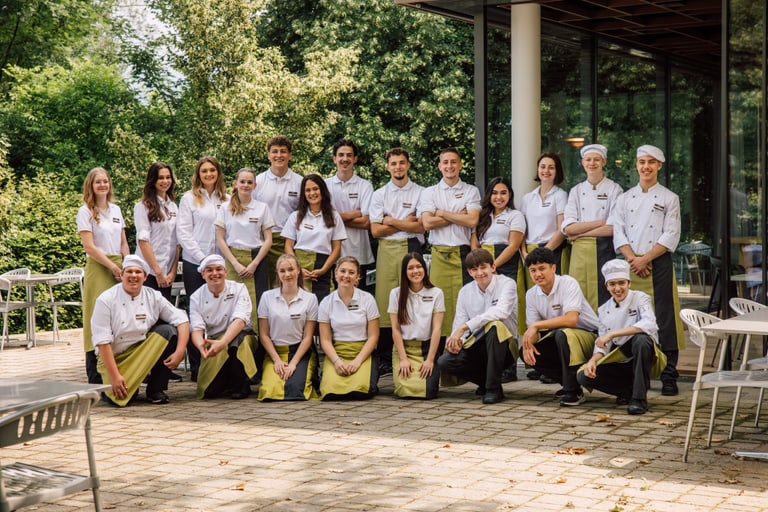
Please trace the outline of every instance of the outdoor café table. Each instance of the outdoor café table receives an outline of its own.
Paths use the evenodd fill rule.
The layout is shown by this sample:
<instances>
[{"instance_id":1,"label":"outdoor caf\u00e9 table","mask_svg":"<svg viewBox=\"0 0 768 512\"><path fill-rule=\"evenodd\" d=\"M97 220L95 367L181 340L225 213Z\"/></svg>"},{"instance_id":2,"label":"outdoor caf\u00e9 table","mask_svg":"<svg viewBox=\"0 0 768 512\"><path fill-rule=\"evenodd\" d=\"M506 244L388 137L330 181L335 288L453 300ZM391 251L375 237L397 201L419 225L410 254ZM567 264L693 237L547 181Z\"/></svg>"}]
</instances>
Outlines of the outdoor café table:
<instances>
[{"instance_id":1,"label":"outdoor caf\u00e9 table","mask_svg":"<svg viewBox=\"0 0 768 512\"><path fill-rule=\"evenodd\" d=\"M108 389L109 385L102 384L98 385L72 382L18 379L6 379L0 378L0 416L11 411L26 407L68 394L94 390L99 391Z\"/></svg>"},{"instance_id":2,"label":"outdoor caf\u00e9 table","mask_svg":"<svg viewBox=\"0 0 768 512\"><path fill-rule=\"evenodd\" d=\"M27 348L31 348L32 346L36 346L37 339L36 334L36 309L37 303L35 299L35 286L41 284L45 284L60 277L54 274L48 274L36 273L25 277L15 276L7 276L6 278L14 285L24 286L26 290L26 299L30 306L27 310L26 323L26 336Z\"/></svg>"},{"instance_id":3,"label":"outdoor caf\u00e9 table","mask_svg":"<svg viewBox=\"0 0 768 512\"><path fill-rule=\"evenodd\" d=\"M728 334L738 335L738 334L759 336L768 335L768 308L763 309L759 309L744 315L734 317L707 325L701 328L707 334L730 335ZM735 455L768 460L768 453L764 452L755 452L737 451ZM740 371L746 369L748 347L745 346L741 364Z\"/></svg>"}]
</instances>

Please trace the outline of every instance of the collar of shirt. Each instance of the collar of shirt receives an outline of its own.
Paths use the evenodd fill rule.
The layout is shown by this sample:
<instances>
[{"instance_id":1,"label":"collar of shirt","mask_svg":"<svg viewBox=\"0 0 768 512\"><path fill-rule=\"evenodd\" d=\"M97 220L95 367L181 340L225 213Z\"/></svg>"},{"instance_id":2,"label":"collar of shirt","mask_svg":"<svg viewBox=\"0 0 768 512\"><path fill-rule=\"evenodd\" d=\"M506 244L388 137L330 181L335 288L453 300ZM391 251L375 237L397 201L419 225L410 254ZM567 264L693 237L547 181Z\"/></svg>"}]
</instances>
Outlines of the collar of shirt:
<instances>
[{"instance_id":1,"label":"collar of shirt","mask_svg":"<svg viewBox=\"0 0 768 512\"><path fill-rule=\"evenodd\" d=\"M291 174L293 173L292 169L289 168L286 173L282 176L277 176L273 171L271 167L270 167L267 172L266 174L268 179L270 179L274 181L280 181L289 179Z\"/></svg>"},{"instance_id":2,"label":"collar of shirt","mask_svg":"<svg viewBox=\"0 0 768 512\"><path fill-rule=\"evenodd\" d=\"M546 193L544 199L548 198L559 190L559 186L555 185ZM540 195L541 185L539 185L533 192L540 197Z\"/></svg>"},{"instance_id":3,"label":"collar of shirt","mask_svg":"<svg viewBox=\"0 0 768 512\"><path fill-rule=\"evenodd\" d=\"M276 300L286 303L286 305L290 305L301 300L303 300L303 292L308 293L310 293L300 288L298 291L297 295L290 300L291 301L286 301L284 297L283 298L282 293L278 293L276 297Z\"/></svg>"},{"instance_id":4,"label":"collar of shirt","mask_svg":"<svg viewBox=\"0 0 768 512\"><path fill-rule=\"evenodd\" d=\"M439 183L438 182L438 187L445 190L450 190L459 188L463 186L464 182L460 179L459 180L454 186L451 186L446 183L444 179L441 179Z\"/></svg>"},{"instance_id":5,"label":"collar of shirt","mask_svg":"<svg viewBox=\"0 0 768 512\"><path fill-rule=\"evenodd\" d=\"M348 180L344 181L339 178L338 173L336 174L330 178L333 182L333 183L342 184L352 184L356 182L360 179L358 175L354 172L352 175Z\"/></svg>"},{"instance_id":6,"label":"collar of shirt","mask_svg":"<svg viewBox=\"0 0 768 512\"><path fill-rule=\"evenodd\" d=\"M395 191L407 191L414 187L414 183L413 181L409 179L407 183L404 186L400 187L395 184L390 180L386 185L390 190Z\"/></svg>"},{"instance_id":7,"label":"collar of shirt","mask_svg":"<svg viewBox=\"0 0 768 512\"><path fill-rule=\"evenodd\" d=\"M540 286L536 285L536 293L541 296L547 296L547 297L552 295L557 291L558 287L561 277L560 275L555 274L555 279L551 290L549 294L545 294L543 290Z\"/></svg>"}]
</instances>

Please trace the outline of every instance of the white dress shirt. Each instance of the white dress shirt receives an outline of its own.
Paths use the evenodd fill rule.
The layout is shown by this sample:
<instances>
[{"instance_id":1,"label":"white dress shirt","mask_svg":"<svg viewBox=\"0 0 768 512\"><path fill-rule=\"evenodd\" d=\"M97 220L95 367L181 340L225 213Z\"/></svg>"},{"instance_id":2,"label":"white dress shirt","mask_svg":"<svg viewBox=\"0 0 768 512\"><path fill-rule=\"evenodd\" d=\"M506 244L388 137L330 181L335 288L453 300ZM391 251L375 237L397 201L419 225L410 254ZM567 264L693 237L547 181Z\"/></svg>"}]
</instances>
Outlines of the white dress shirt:
<instances>
[{"instance_id":1,"label":"white dress shirt","mask_svg":"<svg viewBox=\"0 0 768 512\"><path fill-rule=\"evenodd\" d=\"M482 291L475 281L463 286L459 292L456 304L456 312L453 323L452 332L464 323L470 328L465 334L465 338L492 321L501 321L514 336L517 332L517 297L515 281L506 276L494 274L486 290Z\"/></svg>"},{"instance_id":2,"label":"white dress shirt","mask_svg":"<svg viewBox=\"0 0 768 512\"><path fill-rule=\"evenodd\" d=\"M204 331L207 338L217 338L224 334L234 320L239 319L245 322L244 329L250 329L252 325L251 317L252 305L249 293L244 284L229 280L225 280L225 287L217 297L212 293L206 284L197 289L190 297L190 331Z\"/></svg>"},{"instance_id":3,"label":"white dress shirt","mask_svg":"<svg viewBox=\"0 0 768 512\"><path fill-rule=\"evenodd\" d=\"M206 256L219 253L216 247L215 239L216 233L214 224L219 210L228 197L220 198L216 192L211 197L205 189L201 189L203 204L199 205L195 203L195 199L191 190L186 192L181 198L177 217L177 239L183 250L183 259L194 264L199 264Z\"/></svg>"},{"instance_id":4,"label":"white dress shirt","mask_svg":"<svg viewBox=\"0 0 768 512\"><path fill-rule=\"evenodd\" d=\"M269 323L269 336L275 346L290 346L300 343L303 338L307 321L318 321L318 303L316 295L301 288L298 293L290 302L286 302L279 288L266 291L262 296L258 305L258 317L267 319Z\"/></svg>"}]
</instances>

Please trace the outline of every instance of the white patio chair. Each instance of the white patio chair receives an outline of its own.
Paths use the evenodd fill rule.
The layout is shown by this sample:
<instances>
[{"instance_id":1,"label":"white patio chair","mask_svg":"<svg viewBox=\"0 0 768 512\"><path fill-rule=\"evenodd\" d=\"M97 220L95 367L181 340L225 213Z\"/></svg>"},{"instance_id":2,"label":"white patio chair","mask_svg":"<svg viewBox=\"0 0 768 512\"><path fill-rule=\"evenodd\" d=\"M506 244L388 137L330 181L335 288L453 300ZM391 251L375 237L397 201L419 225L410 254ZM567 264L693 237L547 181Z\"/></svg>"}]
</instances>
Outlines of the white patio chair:
<instances>
[{"instance_id":1,"label":"white patio chair","mask_svg":"<svg viewBox=\"0 0 768 512\"><path fill-rule=\"evenodd\" d=\"M765 356L747 360L749 349L750 335L746 335L743 348L743 356L741 370L768 370L768 357ZM735 297L730 299L729 304L732 310L739 315L743 315L750 312L760 309L764 309L768 307L760 303L748 299ZM765 391L764 389L760 389L755 418L755 427L759 426L760 413ZM736 410L738 408L741 390L739 387L737 394L735 405ZM733 423L731 426L731 436L733 429Z\"/></svg>"},{"instance_id":2,"label":"white patio chair","mask_svg":"<svg viewBox=\"0 0 768 512\"><path fill-rule=\"evenodd\" d=\"M0 351L2 351L5 344L9 342L9 335L8 318L10 312L30 308L31 304L25 300L21 301L11 300L11 290L15 284L13 280L22 280L30 276L30 270L25 268L20 268L4 273L0 277L0 311L3 321L3 330L0 339Z\"/></svg>"},{"instance_id":3,"label":"white patio chair","mask_svg":"<svg viewBox=\"0 0 768 512\"><path fill-rule=\"evenodd\" d=\"M48 285L50 301L40 302L39 305L48 305L52 307L53 321L53 342L60 341L58 318L58 309L61 307L82 307L83 284L84 272L82 268L73 267L56 273L54 278L48 281ZM77 283L79 287L80 300L56 300L54 293L54 287L71 283Z\"/></svg>"},{"instance_id":4,"label":"white patio chair","mask_svg":"<svg viewBox=\"0 0 768 512\"><path fill-rule=\"evenodd\" d=\"M760 371L726 371L722 370L725 359L725 343L720 343L718 370L704 375L703 370L708 337L722 340L728 335L705 335L701 328L721 320L717 317L693 309L683 309L680 313L681 318L688 327L691 341L699 347L699 354L695 381L693 385L693 393L682 459L686 463L689 449L699 392L704 389L713 389L713 397L708 430L707 447L711 445L717 402L720 388L735 387L743 387L764 388L768 387L768 372ZM735 421L735 409L731 422Z\"/></svg>"},{"instance_id":5,"label":"white patio chair","mask_svg":"<svg viewBox=\"0 0 768 512\"><path fill-rule=\"evenodd\" d=\"M0 448L36 440L65 430L84 429L89 468L89 477L17 462L6 466L0 466L0 512L7 512L92 488L95 510L99 512L101 508L99 493L99 484L91 435L89 415L92 407L99 399L100 395L98 391L88 391L66 395L61 397L44 401L7 415L0 419Z\"/></svg>"}]
</instances>

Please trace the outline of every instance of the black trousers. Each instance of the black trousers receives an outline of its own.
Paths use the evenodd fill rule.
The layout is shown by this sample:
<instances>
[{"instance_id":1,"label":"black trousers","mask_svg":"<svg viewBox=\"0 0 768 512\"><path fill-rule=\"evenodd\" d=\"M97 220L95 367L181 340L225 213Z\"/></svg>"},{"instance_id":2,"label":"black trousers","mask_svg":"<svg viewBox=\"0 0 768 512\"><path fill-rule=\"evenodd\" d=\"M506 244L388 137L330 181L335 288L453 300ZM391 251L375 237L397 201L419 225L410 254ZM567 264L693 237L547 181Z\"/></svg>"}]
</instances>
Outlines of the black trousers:
<instances>
[{"instance_id":1,"label":"black trousers","mask_svg":"<svg viewBox=\"0 0 768 512\"><path fill-rule=\"evenodd\" d=\"M199 288L206 284L201 274L197 270L198 265L182 259L183 279L186 296L188 298ZM191 372L195 380L200 366L201 355L198 349L192 343L188 343L187 348L187 354ZM189 312L188 308L187 313Z\"/></svg>"},{"instance_id":2,"label":"black trousers","mask_svg":"<svg viewBox=\"0 0 768 512\"><path fill-rule=\"evenodd\" d=\"M536 356L536 363L533 367L543 374L561 384L566 394L575 394L579 391L579 387L576 377L576 373L578 369L578 365L570 366L570 350L566 333L561 329L556 329L548 331L548 335L535 344L535 348L541 353Z\"/></svg>"},{"instance_id":3,"label":"black trousers","mask_svg":"<svg viewBox=\"0 0 768 512\"><path fill-rule=\"evenodd\" d=\"M151 328L149 332L155 332L168 341L168 344L160 357L152 368L147 378L147 387L146 392L149 397L155 392L168 390L168 382L172 372L169 368L165 366L164 361L169 356L176 350L177 344L177 331L175 327L169 324L163 323L159 323Z\"/></svg>"},{"instance_id":4,"label":"black trousers","mask_svg":"<svg viewBox=\"0 0 768 512\"><path fill-rule=\"evenodd\" d=\"M636 334L619 348L624 355L631 359L624 362L607 364L598 366L595 378L588 378L582 370L577 373L577 380L582 386L597 389L607 394L639 400L646 400L650 381L650 373L654 360L654 341L645 334Z\"/></svg>"},{"instance_id":5,"label":"black trousers","mask_svg":"<svg viewBox=\"0 0 768 512\"><path fill-rule=\"evenodd\" d=\"M172 303L172 286L161 288L159 285L155 275L148 274L144 285L150 288L158 291L162 294L165 299Z\"/></svg>"},{"instance_id":6,"label":"black trousers","mask_svg":"<svg viewBox=\"0 0 768 512\"><path fill-rule=\"evenodd\" d=\"M500 343L495 326L467 349L462 348L458 353L454 354L446 351L438 359L438 364L440 371L453 375L476 384L488 390L496 390L501 388L501 374L505 367L505 362L509 351L507 343Z\"/></svg>"}]
</instances>

